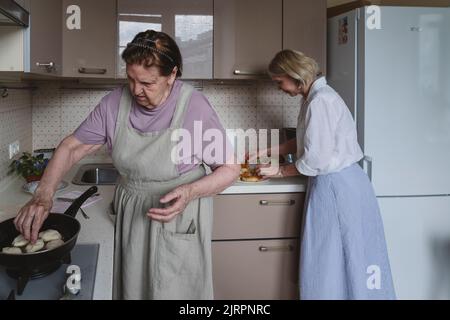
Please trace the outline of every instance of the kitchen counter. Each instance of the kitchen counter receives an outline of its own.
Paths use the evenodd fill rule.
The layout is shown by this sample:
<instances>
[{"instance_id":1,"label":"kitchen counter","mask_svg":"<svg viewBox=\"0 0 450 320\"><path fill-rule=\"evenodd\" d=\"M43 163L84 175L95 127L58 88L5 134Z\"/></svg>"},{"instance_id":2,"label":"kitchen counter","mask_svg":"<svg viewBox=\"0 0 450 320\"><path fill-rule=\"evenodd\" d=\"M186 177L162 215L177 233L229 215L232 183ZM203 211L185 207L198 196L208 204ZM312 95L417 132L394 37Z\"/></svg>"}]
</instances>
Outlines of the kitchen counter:
<instances>
[{"instance_id":1,"label":"kitchen counter","mask_svg":"<svg viewBox=\"0 0 450 320\"><path fill-rule=\"evenodd\" d=\"M87 243L97 243L100 245L93 299L108 300L112 298L113 255L114 251L113 245L114 241L114 225L112 220L108 213L109 204L113 198L114 186L98 186L99 192L103 198L84 209L90 219L84 219L82 215L78 213L77 218L81 224L81 228L77 242L78 244ZM269 193L288 193L305 192L307 179L299 177L291 177L293 178L272 179L264 182L254 183L237 182L222 192L221 194L246 194ZM3 181L0 187L0 221L14 217L22 206L31 199L31 194L22 191L23 179L16 177L16 178ZM83 191L87 190L90 186L73 185L71 181L82 164L89 163L95 163L95 161L83 161L72 168L64 178L64 180L70 183L68 187L56 193L55 197L60 196L65 193L76 190Z\"/></svg>"},{"instance_id":2,"label":"kitchen counter","mask_svg":"<svg viewBox=\"0 0 450 320\"><path fill-rule=\"evenodd\" d=\"M265 193L263 194L272 193L293 193L306 192L307 181L307 177L289 177L287 178L275 178L264 181L258 182L246 182L238 181L220 193L224 195L235 194L254 194Z\"/></svg>"}]
</instances>

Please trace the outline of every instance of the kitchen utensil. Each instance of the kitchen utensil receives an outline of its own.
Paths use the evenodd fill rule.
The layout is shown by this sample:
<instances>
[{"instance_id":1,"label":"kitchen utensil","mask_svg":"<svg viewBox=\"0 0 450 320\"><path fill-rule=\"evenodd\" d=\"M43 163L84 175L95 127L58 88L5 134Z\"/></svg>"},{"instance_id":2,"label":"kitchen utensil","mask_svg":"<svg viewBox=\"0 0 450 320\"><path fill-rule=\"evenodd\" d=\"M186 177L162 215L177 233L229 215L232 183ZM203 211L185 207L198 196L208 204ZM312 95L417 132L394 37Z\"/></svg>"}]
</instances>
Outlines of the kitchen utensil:
<instances>
[{"instance_id":1,"label":"kitchen utensil","mask_svg":"<svg viewBox=\"0 0 450 320\"><path fill-rule=\"evenodd\" d=\"M13 289L8 296L7 299L8 300L16 300L15 297L15 292Z\"/></svg>"},{"instance_id":2,"label":"kitchen utensil","mask_svg":"<svg viewBox=\"0 0 450 320\"><path fill-rule=\"evenodd\" d=\"M41 230L53 229L58 231L62 236L65 243L61 246L53 249L40 251L33 253L26 253L15 255L0 252L0 265L4 266L8 274L17 280L17 293L21 295L29 279L40 277L48 274L56 270L63 262L70 263L70 253L76 243L78 234L81 226L79 222L75 217L81 206L87 199L98 191L98 187L94 186L86 191L70 205L70 207L62 214L50 213L43 225ZM0 223L0 249L4 247L10 246L14 238L20 234L16 229L14 223L14 217Z\"/></svg>"},{"instance_id":3,"label":"kitchen utensil","mask_svg":"<svg viewBox=\"0 0 450 320\"><path fill-rule=\"evenodd\" d=\"M80 208L81 213L85 219L90 219L90 218L82 208Z\"/></svg>"}]
</instances>

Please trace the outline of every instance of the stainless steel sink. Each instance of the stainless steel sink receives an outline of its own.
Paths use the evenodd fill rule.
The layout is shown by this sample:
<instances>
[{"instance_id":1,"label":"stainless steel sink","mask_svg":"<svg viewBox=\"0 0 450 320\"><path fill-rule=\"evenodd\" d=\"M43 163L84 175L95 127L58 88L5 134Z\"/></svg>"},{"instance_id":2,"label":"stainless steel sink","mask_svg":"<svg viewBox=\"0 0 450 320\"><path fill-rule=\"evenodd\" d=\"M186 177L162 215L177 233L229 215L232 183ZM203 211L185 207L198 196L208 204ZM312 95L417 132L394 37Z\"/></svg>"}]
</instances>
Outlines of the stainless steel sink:
<instances>
[{"instance_id":1,"label":"stainless steel sink","mask_svg":"<svg viewBox=\"0 0 450 320\"><path fill-rule=\"evenodd\" d=\"M82 185L115 185L119 177L119 174L116 168L111 164L86 164L81 166L72 181L73 184Z\"/></svg>"}]
</instances>

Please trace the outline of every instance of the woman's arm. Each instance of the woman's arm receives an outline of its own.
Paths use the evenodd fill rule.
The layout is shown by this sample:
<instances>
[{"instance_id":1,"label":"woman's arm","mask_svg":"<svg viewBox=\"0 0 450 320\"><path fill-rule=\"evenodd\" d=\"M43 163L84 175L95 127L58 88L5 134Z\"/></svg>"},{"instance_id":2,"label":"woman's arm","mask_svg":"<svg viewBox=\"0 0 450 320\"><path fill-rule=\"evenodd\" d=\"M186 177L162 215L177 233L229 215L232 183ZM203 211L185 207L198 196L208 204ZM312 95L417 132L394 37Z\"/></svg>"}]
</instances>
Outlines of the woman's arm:
<instances>
[{"instance_id":1,"label":"woman's arm","mask_svg":"<svg viewBox=\"0 0 450 320\"><path fill-rule=\"evenodd\" d=\"M279 146L279 152L281 155L290 154L295 154L297 150L297 142L296 138L295 138L285 142Z\"/></svg>"},{"instance_id":2,"label":"woman's arm","mask_svg":"<svg viewBox=\"0 0 450 320\"><path fill-rule=\"evenodd\" d=\"M281 155L291 154L295 154L297 150L297 142L296 138L295 138L284 142L284 143L278 146L278 154ZM248 159L249 163L257 163L257 157L258 157L262 154L269 156L276 153L277 152L274 152L274 147L266 149L260 150L255 154L252 154L248 155Z\"/></svg>"},{"instance_id":3,"label":"woman's arm","mask_svg":"<svg viewBox=\"0 0 450 320\"><path fill-rule=\"evenodd\" d=\"M65 174L69 171L71 167L85 156L98 150L102 145L87 145L82 143L71 134L63 140L57 148L47 167L32 199L20 209L14 221L17 230L23 234L25 238L33 243L37 240L38 233L43 223L48 216L50 210L53 204L52 199L60 182Z\"/></svg>"},{"instance_id":4,"label":"woman's arm","mask_svg":"<svg viewBox=\"0 0 450 320\"><path fill-rule=\"evenodd\" d=\"M150 218L162 222L167 222L173 219L178 214L182 213L189 202L202 197L208 197L219 193L236 181L240 172L240 164L226 164L219 167L212 173L192 183L180 186L175 189L160 199L160 203L167 203L176 199L175 203L169 207L163 209L159 208L150 208L147 214Z\"/></svg>"}]
</instances>

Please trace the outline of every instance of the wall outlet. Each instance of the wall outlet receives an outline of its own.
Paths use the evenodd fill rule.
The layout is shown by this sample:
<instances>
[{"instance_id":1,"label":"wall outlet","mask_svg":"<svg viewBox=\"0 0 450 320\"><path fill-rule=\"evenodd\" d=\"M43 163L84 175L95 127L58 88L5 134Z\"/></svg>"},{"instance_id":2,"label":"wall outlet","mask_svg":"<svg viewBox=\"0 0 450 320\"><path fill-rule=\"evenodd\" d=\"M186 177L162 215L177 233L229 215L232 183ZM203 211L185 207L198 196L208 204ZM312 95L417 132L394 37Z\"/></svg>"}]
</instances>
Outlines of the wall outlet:
<instances>
[{"instance_id":1,"label":"wall outlet","mask_svg":"<svg viewBox=\"0 0 450 320\"><path fill-rule=\"evenodd\" d=\"M11 159L20 152L20 143L19 141L15 141L9 145L9 159Z\"/></svg>"}]
</instances>

